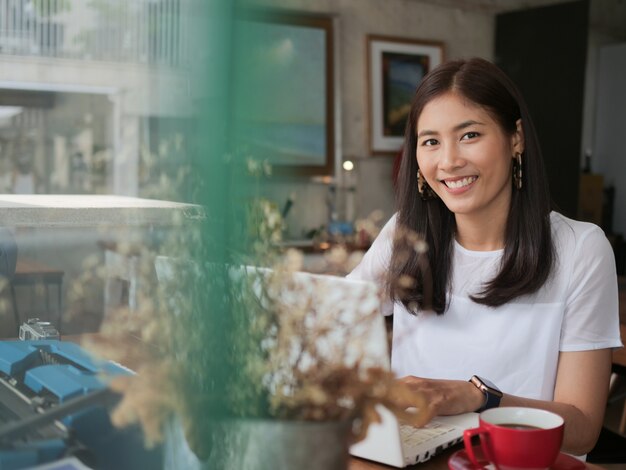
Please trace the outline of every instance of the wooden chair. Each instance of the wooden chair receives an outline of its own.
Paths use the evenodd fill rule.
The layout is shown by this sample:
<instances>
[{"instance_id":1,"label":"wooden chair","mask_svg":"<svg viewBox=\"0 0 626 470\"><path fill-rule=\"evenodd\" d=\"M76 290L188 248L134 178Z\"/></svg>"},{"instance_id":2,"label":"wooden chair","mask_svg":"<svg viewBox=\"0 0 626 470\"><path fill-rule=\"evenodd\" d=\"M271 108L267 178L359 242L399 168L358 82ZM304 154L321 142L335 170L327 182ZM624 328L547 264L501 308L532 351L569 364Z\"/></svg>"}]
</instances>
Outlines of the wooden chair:
<instances>
[{"instance_id":1,"label":"wooden chair","mask_svg":"<svg viewBox=\"0 0 626 470\"><path fill-rule=\"evenodd\" d=\"M57 317L55 325L58 331L61 331L62 314L62 284L64 271L54 268L33 260L18 257L15 269L13 276L10 280L10 286L13 311L17 330L18 330L22 320L19 313L16 288L29 287L35 290L38 285L44 286L45 291L45 305L46 311L50 316L50 287L56 287L57 309Z\"/></svg>"}]
</instances>

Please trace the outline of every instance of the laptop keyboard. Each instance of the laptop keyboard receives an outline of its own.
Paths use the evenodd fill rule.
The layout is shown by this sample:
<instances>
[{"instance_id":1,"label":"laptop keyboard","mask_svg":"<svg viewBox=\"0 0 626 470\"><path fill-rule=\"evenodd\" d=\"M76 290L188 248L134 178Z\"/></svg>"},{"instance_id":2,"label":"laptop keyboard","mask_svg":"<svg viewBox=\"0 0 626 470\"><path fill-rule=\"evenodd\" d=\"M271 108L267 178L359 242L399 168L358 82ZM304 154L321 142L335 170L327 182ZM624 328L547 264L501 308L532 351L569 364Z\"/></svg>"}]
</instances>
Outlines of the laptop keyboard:
<instances>
[{"instance_id":1,"label":"laptop keyboard","mask_svg":"<svg viewBox=\"0 0 626 470\"><path fill-rule=\"evenodd\" d=\"M456 427L448 425L436 421L428 423L425 427L419 428L410 425L402 424L400 426L400 432L403 448L414 448L426 442L456 429Z\"/></svg>"}]
</instances>

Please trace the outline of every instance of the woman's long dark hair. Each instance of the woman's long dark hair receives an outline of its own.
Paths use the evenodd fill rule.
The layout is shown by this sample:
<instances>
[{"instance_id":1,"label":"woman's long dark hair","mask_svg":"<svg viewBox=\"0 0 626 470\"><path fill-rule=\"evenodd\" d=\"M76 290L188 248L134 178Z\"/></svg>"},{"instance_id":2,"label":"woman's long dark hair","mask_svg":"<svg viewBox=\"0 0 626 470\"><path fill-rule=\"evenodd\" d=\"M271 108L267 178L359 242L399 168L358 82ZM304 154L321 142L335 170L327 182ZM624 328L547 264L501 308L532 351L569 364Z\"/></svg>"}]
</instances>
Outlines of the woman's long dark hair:
<instances>
[{"instance_id":1,"label":"woman's long dark hair","mask_svg":"<svg viewBox=\"0 0 626 470\"><path fill-rule=\"evenodd\" d=\"M524 138L524 152L522 156L523 187L520 191L513 186L510 210L505 231L505 246L500 269L496 276L484 285L484 289L472 296L472 301L492 307L500 306L522 295L536 292L549 278L555 258L549 217L551 206L549 191L537 135L523 98L514 83L495 65L482 58L446 62L424 77L416 91L406 128L403 154L398 177L397 203L398 207L396 233L415 232L428 243L427 263L413 250L406 250L407 244L400 236L395 238L388 282L389 290L393 299L401 301L410 312L415 313L419 310L433 310L441 315L446 310L456 227L454 215L439 198L423 200L418 192L416 176L418 168L416 156L418 119L426 104L435 98L451 91L484 108L509 136L516 132L516 121L521 118ZM410 289L406 289L406 278L415 280Z\"/></svg>"}]
</instances>

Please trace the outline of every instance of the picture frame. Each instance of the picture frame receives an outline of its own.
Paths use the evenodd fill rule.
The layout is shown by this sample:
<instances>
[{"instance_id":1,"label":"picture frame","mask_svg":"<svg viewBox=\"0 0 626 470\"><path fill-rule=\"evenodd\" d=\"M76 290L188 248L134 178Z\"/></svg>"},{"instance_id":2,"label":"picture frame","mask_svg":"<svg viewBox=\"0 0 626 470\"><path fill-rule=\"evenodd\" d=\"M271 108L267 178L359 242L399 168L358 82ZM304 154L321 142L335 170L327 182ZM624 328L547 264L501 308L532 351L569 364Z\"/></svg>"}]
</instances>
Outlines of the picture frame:
<instances>
[{"instance_id":1,"label":"picture frame","mask_svg":"<svg viewBox=\"0 0 626 470\"><path fill-rule=\"evenodd\" d=\"M374 35L367 35L367 44L369 149L371 155L394 155L401 149L404 138L404 130L415 89L423 77L444 60L444 42Z\"/></svg>"},{"instance_id":2,"label":"picture frame","mask_svg":"<svg viewBox=\"0 0 626 470\"><path fill-rule=\"evenodd\" d=\"M255 103L252 107L259 112L248 120L246 130L247 135L254 135L254 149L258 157L271 161L275 174L310 176L324 176L333 174L335 162L335 86L334 25L333 16L282 11L259 9L246 16L249 43L257 46L262 44L261 53L266 58L260 67L245 66L243 76L252 70L257 81L251 86L241 86L240 90L250 90L254 96L245 97L245 103Z\"/></svg>"}]
</instances>

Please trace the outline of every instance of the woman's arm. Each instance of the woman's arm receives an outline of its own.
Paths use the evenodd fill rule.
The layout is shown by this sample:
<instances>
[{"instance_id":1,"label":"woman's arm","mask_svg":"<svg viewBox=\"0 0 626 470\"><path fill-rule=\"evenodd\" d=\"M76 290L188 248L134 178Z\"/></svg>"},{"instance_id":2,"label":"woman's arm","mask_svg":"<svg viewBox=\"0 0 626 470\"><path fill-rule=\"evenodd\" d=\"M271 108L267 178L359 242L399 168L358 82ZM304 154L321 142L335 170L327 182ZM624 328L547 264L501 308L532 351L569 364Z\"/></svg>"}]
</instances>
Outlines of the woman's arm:
<instances>
[{"instance_id":1,"label":"woman's arm","mask_svg":"<svg viewBox=\"0 0 626 470\"><path fill-rule=\"evenodd\" d=\"M611 348L576 352L560 352L554 396L554 401L535 400L504 394L499 406L517 406L539 408L557 413L565 419L564 437L562 448L565 452L578 455L588 453L595 444L602 426L608 391L611 368ZM459 414L474 411L484 404L484 396L472 383L464 381L424 379L410 376L400 379L424 395L429 406L428 412L430 416Z\"/></svg>"},{"instance_id":2,"label":"woman's arm","mask_svg":"<svg viewBox=\"0 0 626 470\"><path fill-rule=\"evenodd\" d=\"M602 349L589 351L569 352L560 352L554 398L553 402L526 399L508 395L504 395L500 406L526 406L545 409L561 415L565 419L564 439L562 447L564 451L578 455L587 453L594 447L602 426L609 388L609 380L611 372L611 349Z\"/></svg>"}]
</instances>

